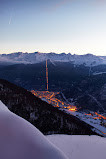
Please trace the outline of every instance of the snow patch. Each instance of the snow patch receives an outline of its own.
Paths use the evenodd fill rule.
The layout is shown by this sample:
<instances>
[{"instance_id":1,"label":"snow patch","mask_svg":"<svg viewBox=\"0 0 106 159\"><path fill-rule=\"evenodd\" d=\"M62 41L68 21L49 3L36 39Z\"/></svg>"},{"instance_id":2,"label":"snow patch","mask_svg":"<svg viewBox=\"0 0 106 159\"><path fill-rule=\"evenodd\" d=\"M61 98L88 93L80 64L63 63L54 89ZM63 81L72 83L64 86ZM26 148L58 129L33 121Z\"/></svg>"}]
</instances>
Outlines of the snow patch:
<instances>
[{"instance_id":1,"label":"snow patch","mask_svg":"<svg viewBox=\"0 0 106 159\"><path fill-rule=\"evenodd\" d=\"M103 159L106 159L106 138L101 137L97 136L78 135L48 135L47 138L48 139L54 144L58 147L66 154L69 159L101 159L99 158Z\"/></svg>"},{"instance_id":2,"label":"snow patch","mask_svg":"<svg viewBox=\"0 0 106 159\"><path fill-rule=\"evenodd\" d=\"M93 75L97 75L106 74L106 72L94 72Z\"/></svg>"},{"instance_id":3,"label":"snow patch","mask_svg":"<svg viewBox=\"0 0 106 159\"><path fill-rule=\"evenodd\" d=\"M7 107L1 102L1 99L0 102L0 112L3 111L9 111Z\"/></svg>"}]
</instances>

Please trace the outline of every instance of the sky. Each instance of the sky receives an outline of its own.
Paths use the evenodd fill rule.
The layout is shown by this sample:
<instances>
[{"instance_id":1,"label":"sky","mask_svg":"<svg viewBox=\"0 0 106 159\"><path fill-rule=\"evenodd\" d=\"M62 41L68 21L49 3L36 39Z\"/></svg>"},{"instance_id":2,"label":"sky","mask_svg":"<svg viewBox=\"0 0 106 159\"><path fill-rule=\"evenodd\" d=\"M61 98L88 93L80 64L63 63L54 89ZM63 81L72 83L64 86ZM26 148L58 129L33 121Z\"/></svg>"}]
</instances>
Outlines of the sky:
<instances>
[{"instance_id":1,"label":"sky","mask_svg":"<svg viewBox=\"0 0 106 159\"><path fill-rule=\"evenodd\" d=\"M29 52L29 53L37 51L44 53L54 52L57 53L63 53L82 54L91 53L95 55L106 55L106 0L0 0L0 54L6 53L19 52Z\"/></svg>"}]
</instances>

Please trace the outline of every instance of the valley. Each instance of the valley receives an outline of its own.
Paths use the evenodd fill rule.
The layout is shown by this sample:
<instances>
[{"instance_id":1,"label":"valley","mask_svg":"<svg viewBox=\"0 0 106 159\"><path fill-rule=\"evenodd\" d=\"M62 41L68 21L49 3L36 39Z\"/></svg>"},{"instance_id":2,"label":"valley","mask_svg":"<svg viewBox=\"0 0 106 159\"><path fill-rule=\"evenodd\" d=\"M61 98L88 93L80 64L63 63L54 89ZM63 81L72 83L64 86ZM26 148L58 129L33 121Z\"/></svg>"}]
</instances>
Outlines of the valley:
<instances>
[{"instance_id":1,"label":"valley","mask_svg":"<svg viewBox=\"0 0 106 159\"><path fill-rule=\"evenodd\" d=\"M56 106L59 110L63 111L68 114L75 116L81 120L94 127L93 128L92 130L100 134L101 135L106 137L106 113L102 113L102 114L98 112L97 114L97 112L89 111L86 112L78 110L76 106L71 105L71 102L70 104L66 98L65 99L66 101L57 98L56 95L58 96L61 93L57 92L43 91L36 91L32 90L31 93L33 94L37 97L38 97L44 101L45 101L50 104L52 104L55 108Z\"/></svg>"}]
</instances>

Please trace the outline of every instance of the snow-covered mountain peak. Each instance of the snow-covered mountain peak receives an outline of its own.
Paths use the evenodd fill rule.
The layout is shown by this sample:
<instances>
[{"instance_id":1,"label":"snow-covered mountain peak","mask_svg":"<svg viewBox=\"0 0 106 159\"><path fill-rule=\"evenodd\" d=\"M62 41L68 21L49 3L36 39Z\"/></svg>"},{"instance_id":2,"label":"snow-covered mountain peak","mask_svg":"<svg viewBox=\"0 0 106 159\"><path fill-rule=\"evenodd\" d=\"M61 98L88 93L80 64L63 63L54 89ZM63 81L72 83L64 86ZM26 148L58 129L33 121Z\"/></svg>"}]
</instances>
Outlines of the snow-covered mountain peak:
<instances>
[{"instance_id":1,"label":"snow-covered mountain peak","mask_svg":"<svg viewBox=\"0 0 106 159\"><path fill-rule=\"evenodd\" d=\"M66 54L64 53L59 54L53 53L39 53L41 52L28 53L16 52L18 53L5 54L1 54L0 57L0 62L17 63L31 64L38 63L44 61L48 59L54 62L56 61L63 62L68 62L72 63L76 65L80 65L83 64L87 66L89 66L93 65L93 66L102 64L106 64L106 57L104 56L105 57L96 56L92 54L78 55L74 54L73 56L71 53Z\"/></svg>"}]
</instances>

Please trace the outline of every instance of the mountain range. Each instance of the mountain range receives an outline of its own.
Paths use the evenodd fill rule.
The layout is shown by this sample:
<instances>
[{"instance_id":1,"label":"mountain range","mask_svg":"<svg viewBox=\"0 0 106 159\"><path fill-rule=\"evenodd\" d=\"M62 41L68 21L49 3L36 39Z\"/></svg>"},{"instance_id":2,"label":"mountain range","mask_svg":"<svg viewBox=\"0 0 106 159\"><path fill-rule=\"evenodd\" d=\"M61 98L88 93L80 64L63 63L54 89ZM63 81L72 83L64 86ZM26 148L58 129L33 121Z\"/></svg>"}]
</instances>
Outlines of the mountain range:
<instances>
[{"instance_id":1,"label":"mountain range","mask_svg":"<svg viewBox=\"0 0 106 159\"><path fill-rule=\"evenodd\" d=\"M93 66L102 64L106 64L106 56L96 56L92 54L80 55L75 55L77 54L72 55L71 53L66 54L64 53L59 54L53 53L39 53L41 52L28 53L16 52L18 53L4 54L0 54L0 63L4 63L4 62L9 64L18 63L29 64L33 64L45 61L47 59L51 60L52 62L56 61L65 62L70 62L75 65L79 65L83 64L87 66Z\"/></svg>"}]
</instances>

